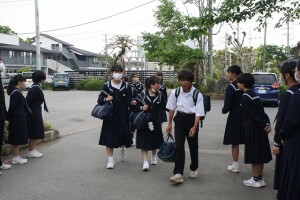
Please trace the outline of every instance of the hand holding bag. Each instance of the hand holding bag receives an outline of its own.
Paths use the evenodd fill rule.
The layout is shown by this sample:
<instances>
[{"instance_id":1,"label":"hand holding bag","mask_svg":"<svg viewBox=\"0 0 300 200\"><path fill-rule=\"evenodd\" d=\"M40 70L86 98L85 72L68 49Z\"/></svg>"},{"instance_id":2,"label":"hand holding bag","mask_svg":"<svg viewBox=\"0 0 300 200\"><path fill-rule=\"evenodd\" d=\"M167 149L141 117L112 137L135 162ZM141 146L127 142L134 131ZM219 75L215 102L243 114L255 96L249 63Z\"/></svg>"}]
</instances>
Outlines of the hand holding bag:
<instances>
[{"instance_id":1,"label":"hand holding bag","mask_svg":"<svg viewBox=\"0 0 300 200\"><path fill-rule=\"evenodd\" d=\"M91 113L92 116L97 118L99 119L106 120L110 120L112 119L113 109L113 103L111 102L106 102L102 105L97 104L93 109ZM102 90L101 92L102 92L108 96L110 95L106 92Z\"/></svg>"},{"instance_id":2,"label":"hand holding bag","mask_svg":"<svg viewBox=\"0 0 300 200\"><path fill-rule=\"evenodd\" d=\"M152 114L146 111L139 111L137 112L131 112L129 118L133 125L136 129L146 129L148 127L148 123L150 122L151 115ZM143 97L142 99L141 97L143 105L147 105L146 104ZM145 93L144 96L145 98Z\"/></svg>"},{"instance_id":3,"label":"hand holding bag","mask_svg":"<svg viewBox=\"0 0 300 200\"><path fill-rule=\"evenodd\" d=\"M159 150L157 155L162 161L167 162L175 162L175 149L176 147L175 142L172 135L171 134L167 134L167 135Z\"/></svg>"}]
</instances>

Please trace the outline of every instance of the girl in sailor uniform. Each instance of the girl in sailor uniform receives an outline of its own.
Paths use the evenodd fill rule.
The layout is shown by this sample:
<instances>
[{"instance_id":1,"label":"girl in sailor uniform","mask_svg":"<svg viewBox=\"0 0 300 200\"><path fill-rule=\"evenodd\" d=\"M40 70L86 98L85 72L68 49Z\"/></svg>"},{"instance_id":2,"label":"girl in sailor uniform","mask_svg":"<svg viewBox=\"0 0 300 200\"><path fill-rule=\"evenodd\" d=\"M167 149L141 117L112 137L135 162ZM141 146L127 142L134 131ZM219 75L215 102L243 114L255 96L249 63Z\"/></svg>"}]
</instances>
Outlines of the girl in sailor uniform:
<instances>
[{"instance_id":1,"label":"girl in sailor uniform","mask_svg":"<svg viewBox=\"0 0 300 200\"><path fill-rule=\"evenodd\" d=\"M7 92L10 96L10 100L8 112L9 132L8 143L12 145L12 154L13 152L12 164L23 164L27 163L27 159L23 159L20 155L19 150L20 145L24 145L28 143L28 139L27 118L27 111L26 100L22 93L26 86L25 84L26 78L21 75L17 75L11 79L7 88Z\"/></svg>"},{"instance_id":2,"label":"girl in sailor uniform","mask_svg":"<svg viewBox=\"0 0 300 200\"><path fill-rule=\"evenodd\" d=\"M148 155L148 151L152 151L151 164L156 166L157 162L157 154L156 156L157 149L159 149L163 141L163 135L161 125L160 111L165 110L166 104L164 94L163 96L159 90L160 84L160 80L157 76L152 76L146 79L145 84L146 90L140 93L135 99L136 103L134 103L133 110L138 110L136 111L142 110L146 112L150 112L151 114L150 122L152 122L153 127L150 128L149 126L143 129L137 129L136 148L141 149L143 160L143 171L148 171L149 169Z\"/></svg>"},{"instance_id":3,"label":"girl in sailor uniform","mask_svg":"<svg viewBox=\"0 0 300 200\"><path fill-rule=\"evenodd\" d=\"M278 200L300 200L300 189L299 191L300 185L300 104L299 106L300 98L300 90L297 90L292 96L289 105L283 126L280 132L280 135L283 140L285 140L285 144L283 153L282 164L279 187L278 192ZM298 83L300 83L300 63L298 60L297 66L295 70L295 78Z\"/></svg>"},{"instance_id":4,"label":"girl in sailor uniform","mask_svg":"<svg viewBox=\"0 0 300 200\"><path fill-rule=\"evenodd\" d=\"M138 94L144 90L143 84L140 82L139 83L139 78L137 74L136 73L132 73L130 77L131 87L134 87L136 91Z\"/></svg>"},{"instance_id":5,"label":"girl in sailor uniform","mask_svg":"<svg viewBox=\"0 0 300 200\"><path fill-rule=\"evenodd\" d=\"M104 84L103 90L110 95L107 95L101 92L98 98L98 102L101 106L106 102L112 101L113 105L113 115L112 120L103 120L103 122L99 144L100 145L106 146L107 156L108 156L107 169L113 169L115 165L113 157L113 148L121 148L121 159L124 160L126 156L126 148L132 146L132 139L130 135L129 120L129 116L128 109L131 105L132 95L131 85L122 80L123 76L123 68L118 65L111 67L112 79Z\"/></svg>"},{"instance_id":6,"label":"girl in sailor uniform","mask_svg":"<svg viewBox=\"0 0 300 200\"><path fill-rule=\"evenodd\" d=\"M300 87L300 86L295 79L295 74L294 76L295 68L297 63L293 61L294 62L288 62L283 64L280 70L281 70L281 78L284 83L289 87L287 91L280 97L280 102L277 115L276 116L275 134L274 137L274 145L272 149L274 155L276 155L275 169L274 176L274 189L278 190L279 186L279 180L282 163L283 147L283 145L281 141L280 131L283 125L284 120L288 109L290 100L292 96Z\"/></svg>"},{"instance_id":7,"label":"girl in sailor uniform","mask_svg":"<svg viewBox=\"0 0 300 200\"><path fill-rule=\"evenodd\" d=\"M233 164L227 167L228 170L236 173L239 172L239 165L238 161L239 153L239 144L244 144L244 129L241 124L241 115L242 117L241 108L241 99L243 91L238 88L236 80L238 75L240 75L242 72L239 66L235 65L229 67L227 71L228 73L228 79L233 82L227 86L225 96L224 102L224 106L222 109L222 114L229 113L227 120L226 126L223 143L225 145L231 145Z\"/></svg>"},{"instance_id":8,"label":"girl in sailor uniform","mask_svg":"<svg viewBox=\"0 0 300 200\"><path fill-rule=\"evenodd\" d=\"M35 72L32 75L33 84L29 90L26 97L26 100L30 109L31 109L32 113L28 113L27 119L28 125L29 150L27 157L32 158L39 158L43 156L43 154L36 150L37 140L45 139L43 138L45 137L44 132L43 117L42 112L42 104L44 104L44 108L43 109L48 112L43 91L41 87L41 85L46 79L46 75L43 71L39 70Z\"/></svg>"},{"instance_id":9,"label":"girl in sailor uniform","mask_svg":"<svg viewBox=\"0 0 300 200\"><path fill-rule=\"evenodd\" d=\"M244 185L259 188L265 186L266 184L262 176L263 176L264 163L267 163L272 160L271 150L269 143L268 134L271 130L269 118L265 113L261 102L259 98L252 89L254 85L255 81L253 75L249 73L245 73L238 76L237 81L239 89L244 91L241 101L242 109L242 123L245 128L245 164L252 164L252 177L248 180L243 181Z\"/></svg>"},{"instance_id":10,"label":"girl in sailor uniform","mask_svg":"<svg viewBox=\"0 0 300 200\"><path fill-rule=\"evenodd\" d=\"M168 96L167 93L167 88L164 82L163 81L163 73L159 71L160 72L156 72L158 73L156 74L158 78L159 78L161 82L161 87L160 85L159 91L164 95L166 103L167 101ZM167 122L167 115L165 110L162 110L161 113L161 119L162 123Z\"/></svg>"}]
</instances>

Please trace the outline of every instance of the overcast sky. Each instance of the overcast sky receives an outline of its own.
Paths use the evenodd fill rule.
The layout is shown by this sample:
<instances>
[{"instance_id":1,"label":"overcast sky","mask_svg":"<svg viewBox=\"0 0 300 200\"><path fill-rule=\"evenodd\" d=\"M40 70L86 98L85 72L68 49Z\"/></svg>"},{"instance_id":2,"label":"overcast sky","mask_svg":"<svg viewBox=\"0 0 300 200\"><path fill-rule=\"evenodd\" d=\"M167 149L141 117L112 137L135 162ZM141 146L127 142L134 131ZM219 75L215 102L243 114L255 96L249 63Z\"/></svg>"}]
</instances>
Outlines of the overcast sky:
<instances>
[{"instance_id":1,"label":"overcast sky","mask_svg":"<svg viewBox=\"0 0 300 200\"><path fill-rule=\"evenodd\" d=\"M45 33L55 37L71 44L78 48L98 53L103 51L105 43L105 34L107 34L108 39L116 34L126 34L130 35L134 38L142 32L154 32L157 30L155 26L155 20L153 16L153 12L158 4L158 1L151 2L151 0L111 0L107 1L95 0L76 1L74 0L39 0L40 28L40 32L62 28L85 23L100 19L128 10L146 3L152 2L141 7L113 17L85 25L73 28ZM14 31L20 34L23 39L27 37L33 37L35 33L35 19L34 4L35 0L0 0L0 25L8 26ZM251 45L256 47L263 43L263 33L254 32L255 25L254 21L240 24L240 32L244 31L248 34L245 40L245 46ZM280 29L275 30L271 28L275 22L270 21L267 37L267 44L287 45L287 31L286 26ZM215 49L225 48L225 32L232 33L232 30L226 25L224 25L221 32L214 37L214 45ZM296 46L298 39L296 34L300 29L299 23L294 23L290 25L290 46ZM181 7L182 12L186 13L185 7ZM180 7L182 1L178 0L178 6ZM194 13L192 6L189 12ZM215 32L217 32L218 27L215 27ZM32 33L30 34L21 34L22 33Z\"/></svg>"}]
</instances>

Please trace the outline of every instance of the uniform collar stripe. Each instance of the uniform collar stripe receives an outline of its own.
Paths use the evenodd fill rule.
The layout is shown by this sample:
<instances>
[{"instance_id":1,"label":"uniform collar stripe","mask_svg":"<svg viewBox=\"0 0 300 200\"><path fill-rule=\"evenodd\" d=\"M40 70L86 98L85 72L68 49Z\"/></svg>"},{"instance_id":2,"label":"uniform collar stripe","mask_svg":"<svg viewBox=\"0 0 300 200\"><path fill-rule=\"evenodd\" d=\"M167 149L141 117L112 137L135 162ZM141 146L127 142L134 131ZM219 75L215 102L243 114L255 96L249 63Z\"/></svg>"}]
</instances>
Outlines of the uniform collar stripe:
<instances>
[{"instance_id":1,"label":"uniform collar stripe","mask_svg":"<svg viewBox=\"0 0 300 200\"><path fill-rule=\"evenodd\" d=\"M247 96L252 100L259 99L259 96L252 97L248 94L244 93L243 95Z\"/></svg>"},{"instance_id":2,"label":"uniform collar stripe","mask_svg":"<svg viewBox=\"0 0 300 200\"><path fill-rule=\"evenodd\" d=\"M236 88L232 83L230 84L234 89L235 91L239 91L239 88Z\"/></svg>"}]
</instances>

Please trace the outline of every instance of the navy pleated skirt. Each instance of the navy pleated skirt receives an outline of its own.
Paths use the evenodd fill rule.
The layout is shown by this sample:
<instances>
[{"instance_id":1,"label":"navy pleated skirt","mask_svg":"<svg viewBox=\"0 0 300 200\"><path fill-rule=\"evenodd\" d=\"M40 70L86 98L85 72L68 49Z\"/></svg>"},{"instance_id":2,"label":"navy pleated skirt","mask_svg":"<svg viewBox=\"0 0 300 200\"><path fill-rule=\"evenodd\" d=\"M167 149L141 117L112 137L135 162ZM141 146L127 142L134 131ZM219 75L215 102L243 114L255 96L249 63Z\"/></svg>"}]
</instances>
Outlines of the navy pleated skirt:
<instances>
[{"instance_id":1,"label":"navy pleated skirt","mask_svg":"<svg viewBox=\"0 0 300 200\"><path fill-rule=\"evenodd\" d=\"M8 143L12 145L24 145L28 143L28 134L27 121L25 116L12 116L9 121L9 130Z\"/></svg>"},{"instance_id":2,"label":"navy pleated skirt","mask_svg":"<svg viewBox=\"0 0 300 200\"><path fill-rule=\"evenodd\" d=\"M278 192L278 199L281 200L299 200L300 198L300 144L296 144L290 143L288 142L285 146L283 155L282 164L282 168L280 180L280 186Z\"/></svg>"},{"instance_id":3,"label":"navy pleated skirt","mask_svg":"<svg viewBox=\"0 0 300 200\"><path fill-rule=\"evenodd\" d=\"M148 128L149 129L141 130L137 129L136 140L136 147L137 149L148 150L152 150L159 149L164 139L163 138L163 133L160 131L151 130Z\"/></svg>"},{"instance_id":4,"label":"navy pleated skirt","mask_svg":"<svg viewBox=\"0 0 300 200\"><path fill-rule=\"evenodd\" d=\"M31 139L43 139L45 138L44 129L42 114L31 114L29 113L27 117L28 131L28 138Z\"/></svg>"},{"instance_id":5,"label":"navy pleated skirt","mask_svg":"<svg viewBox=\"0 0 300 200\"><path fill-rule=\"evenodd\" d=\"M245 128L245 154L244 158L245 160L245 164L262 164L267 163L272 160L272 158L270 146L268 136L268 134L254 126L249 126Z\"/></svg>"},{"instance_id":6,"label":"navy pleated skirt","mask_svg":"<svg viewBox=\"0 0 300 200\"><path fill-rule=\"evenodd\" d=\"M241 119L242 119L241 111L241 107L235 107L235 108L231 110L228 116L226 125L224 137L223 142L224 145L235 145L244 144L245 142L245 133L244 128L242 125Z\"/></svg>"},{"instance_id":7,"label":"navy pleated skirt","mask_svg":"<svg viewBox=\"0 0 300 200\"><path fill-rule=\"evenodd\" d=\"M132 144L132 139L130 134L129 119L128 113L118 113L113 115L113 117L111 121L103 120L103 123L100 136L99 145L103 145L112 148L118 148L122 146L130 147Z\"/></svg>"}]
</instances>

